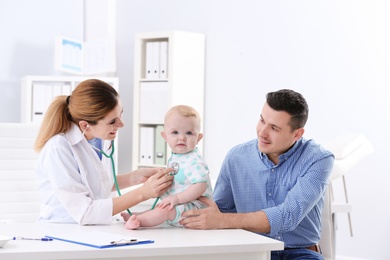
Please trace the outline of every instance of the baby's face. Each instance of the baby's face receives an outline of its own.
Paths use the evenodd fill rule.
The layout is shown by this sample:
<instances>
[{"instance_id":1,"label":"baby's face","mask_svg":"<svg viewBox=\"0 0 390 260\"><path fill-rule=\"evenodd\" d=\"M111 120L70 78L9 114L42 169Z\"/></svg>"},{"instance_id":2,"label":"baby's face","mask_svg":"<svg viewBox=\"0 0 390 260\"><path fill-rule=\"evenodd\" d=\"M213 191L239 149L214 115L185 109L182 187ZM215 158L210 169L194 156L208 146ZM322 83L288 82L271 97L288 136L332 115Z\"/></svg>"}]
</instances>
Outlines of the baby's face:
<instances>
[{"instance_id":1,"label":"baby's face","mask_svg":"<svg viewBox=\"0 0 390 260\"><path fill-rule=\"evenodd\" d=\"M164 127L165 137L163 133L164 138L174 153L182 154L187 153L194 150L200 139L199 132L199 126L195 117L184 117L177 113L173 113L166 121Z\"/></svg>"}]
</instances>

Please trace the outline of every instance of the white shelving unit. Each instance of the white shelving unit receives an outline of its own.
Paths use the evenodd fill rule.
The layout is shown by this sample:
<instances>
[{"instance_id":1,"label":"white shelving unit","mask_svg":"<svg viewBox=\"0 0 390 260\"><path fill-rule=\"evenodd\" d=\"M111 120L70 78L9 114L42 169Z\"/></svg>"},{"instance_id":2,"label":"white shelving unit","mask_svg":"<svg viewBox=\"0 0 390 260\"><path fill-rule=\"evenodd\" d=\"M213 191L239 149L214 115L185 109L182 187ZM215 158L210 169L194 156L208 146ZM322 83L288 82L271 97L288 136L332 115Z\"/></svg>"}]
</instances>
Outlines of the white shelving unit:
<instances>
[{"instance_id":1,"label":"white shelving unit","mask_svg":"<svg viewBox=\"0 0 390 260\"><path fill-rule=\"evenodd\" d=\"M26 76L22 78L21 91L21 123L27 123L40 124L47 108L55 96L62 95L69 95L79 83L87 79L95 78L106 82L112 86L119 92L119 80L115 77L105 77L83 76ZM114 156L116 171L118 170L118 157L116 152ZM119 135L115 140L115 146L118 147L118 141Z\"/></svg>"},{"instance_id":2,"label":"white shelving unit","mask_svg":"<svg viewBox=\"0 0 390 260\"><path fill-rule=\"evenodd\" d=\"M171 152L160 135L165 113L171 106L182 104L194 107L199 113L202 119L202 130L204 115L204 82L205 60L205 34L171 31L169 32L162 32L140 33L135 35L134 87L133 132L133 142L132 165L133 169L145 167L165 167ZM202 140L198 146L202 152Z\"/></svg>"},{"instance_id":3,"label":"white shelving unit","mask_svg":"<svg viewBox=\"0 0 390 260\"><path fill-rule=\"evenodd\" d=\"M47 108L55 96L62 95L70 95L74 88L82 81L92 78L96 78L108 83L119 91L118 78L114 77L73 76L26 76L22 78L21 91L21 123L40 123Z\"/></svg>"}]
</instances>

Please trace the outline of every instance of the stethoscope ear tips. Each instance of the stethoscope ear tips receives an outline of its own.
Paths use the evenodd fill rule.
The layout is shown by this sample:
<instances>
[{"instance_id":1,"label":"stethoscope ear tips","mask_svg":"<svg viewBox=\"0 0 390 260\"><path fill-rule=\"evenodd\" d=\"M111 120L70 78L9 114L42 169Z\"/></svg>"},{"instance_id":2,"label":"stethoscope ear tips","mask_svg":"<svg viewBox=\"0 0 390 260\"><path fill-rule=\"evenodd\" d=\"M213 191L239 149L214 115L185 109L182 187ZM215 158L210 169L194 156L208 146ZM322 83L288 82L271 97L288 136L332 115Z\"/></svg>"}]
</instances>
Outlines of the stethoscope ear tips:
<instances>
[{"instance_id":1,"label":"stethoscope ear tips","mask_svg":"<svg viewBox=\"0 0 390 260\"><path fill-rule=\"evenodd\" d=\"M176 162L171 162L168 166L168 168L172 168L174 170L168 174L170 175L175 175L179 172L180 168L179 164Z\"/></svg>"}]
</instances>

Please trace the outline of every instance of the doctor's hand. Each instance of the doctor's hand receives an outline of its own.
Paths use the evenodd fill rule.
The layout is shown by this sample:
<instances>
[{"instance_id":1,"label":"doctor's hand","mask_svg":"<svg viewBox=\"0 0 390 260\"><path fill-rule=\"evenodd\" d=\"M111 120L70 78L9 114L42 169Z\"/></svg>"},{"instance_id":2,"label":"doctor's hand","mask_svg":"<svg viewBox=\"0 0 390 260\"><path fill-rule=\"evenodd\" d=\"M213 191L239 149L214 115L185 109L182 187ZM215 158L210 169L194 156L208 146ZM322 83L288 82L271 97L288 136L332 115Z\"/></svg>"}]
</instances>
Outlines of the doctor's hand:
<instances>
[{"instance_id":1,"label":"doctor's hand","mask_svg":"<svg viewBox=\"0 0 390 260\"><path fill-rule=\"evenodd\" d=\"M200 197L199 200L204 203L208 206L207 208L190 210L183 213L182 215L183 219L179 222L186 228L195 229L216 229L223 228L223 220L224 214L220 212L219 208L214 201L205 197Z\"/></svg>"},{"instance_id":2,"label":"doctor's hand","mask_svg":"<svg viewBox=\"0 0 390 260\"><path fill-rule=\"evenodd\" d=\"M170 168L166 169L160 168L142 168L137 170L136 170L130 175L131 179L132 185L135 185L140 184L145 182L152 176L158 173L159 171L164 170L164 172L168 173L172 171L172 169Z\"/></svg>"},{"instance_id":3,"label":"doctor's hand","mask_svg":"<svg viewBox=\"0 0 390 260\"><path fill-rule=\"evenodd\" d=\"M157 168L142 168L137 170L132 174L132 177L135 184L139 184L143 183L150 177L157 173L160 170Z\"/></svg>"},{"instance_id":4,"label":"doctor's hand","mask_svg":"<svg viewBox=\"0 0 390 260\"><path fill-rule=\"evenodd\" d=\"M156 168L152 170L158 171L152 175L146 178L146 180L142 186L141 187L142 191L143 190L142 194L144 194L145 198L145 199L156 198L154 197L159 197L163 194L171 187L173 180L174 176L169 175L169 173L173 170L170 168L165 169L163 168ZM147 169L142 169L145 170Z\"/></svg>"}]
</instances>

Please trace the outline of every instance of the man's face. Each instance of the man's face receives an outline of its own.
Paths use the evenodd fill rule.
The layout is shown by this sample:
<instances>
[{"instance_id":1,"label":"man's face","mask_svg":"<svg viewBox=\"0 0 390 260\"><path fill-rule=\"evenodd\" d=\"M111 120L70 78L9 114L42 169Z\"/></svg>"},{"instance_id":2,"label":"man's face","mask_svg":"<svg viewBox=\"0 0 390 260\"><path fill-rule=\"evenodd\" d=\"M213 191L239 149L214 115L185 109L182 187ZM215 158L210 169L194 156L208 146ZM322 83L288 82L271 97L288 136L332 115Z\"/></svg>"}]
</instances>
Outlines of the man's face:
<instances>
[{"instance_id":1,"label":"man's face","mask_svg":"<svg viewBox=\"0 0 390 260\"><path fill-rule=\"evenodd\" d=\"M283 111L278 111L274 110L266 103L265 103L258 123L256 128L258 140L258 146L259 150L265 154L276 164L279 162L279 156L288 150L294 143L297 140L303 135L304 129L302 128L292 131L289 124L291 117L287 112Z\"/></svg>"}]
</instances>

